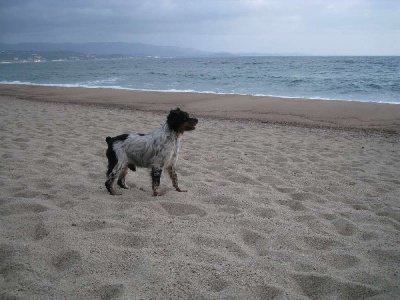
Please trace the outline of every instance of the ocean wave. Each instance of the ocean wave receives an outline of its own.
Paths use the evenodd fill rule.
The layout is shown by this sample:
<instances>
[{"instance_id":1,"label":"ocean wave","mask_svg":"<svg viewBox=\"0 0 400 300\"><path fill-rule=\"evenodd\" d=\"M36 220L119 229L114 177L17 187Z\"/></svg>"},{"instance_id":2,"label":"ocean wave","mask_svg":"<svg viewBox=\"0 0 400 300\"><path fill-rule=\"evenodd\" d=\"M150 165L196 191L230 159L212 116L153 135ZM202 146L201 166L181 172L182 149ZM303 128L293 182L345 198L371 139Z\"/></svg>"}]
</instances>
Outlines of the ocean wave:
<instances>
[{"instance_id":1,"label":"ocean wave","mask_svg":"<svg viewBox=\"0 0 400 300\"><path fill-rule=\"evenodd\" d=\"M387 101L372 101L364 100L332 98L317 96L312 97L300 96L291 96L275 94L262 94L258 93L252 94L243 93L225 92L220 92L204 90L180 89L146 89L134 88L118 86L104 86L86 85L81 83L71 84L41 84L28 82L14 81L0 81L0 84L23 85L41 86L50 87L82 88L99 89L107 89L126 90L146 92L154 92L177 93L187 93L204 94L227 95L249 96L258 97L269 97L287 99L319 100L337 101L360 102L390 104L400 104L400 101L395 101L391 102Z\"/></svg>"},{"instance_id":2,"label":"ocean wave","mask_svg":"<svg viewBox=\"0 0 400 300\"><path fill-rule=\"evenodd\" d=\"M92 85L107 84L114 83L121 79L118 77L110 77L112 78L101 79L89 81L86 82L87 85Z\"/></svg>"},{"instance_id":3,"label":"ocean wave","mask_svg":"<svg viewBox=\"0 0 400 300\"><path fill-rule=\"evenodd\" d=\"M367 87L374 89L381 90L382 88L382 86L377 84L368 84Z\"/></svg>"},{"instance_id":4,"label":"ocean wave","mask_svg":"<svg viewBox=\"0 0 400 300\"><path fill-rule=\"evenodd\" d=\"M110 86L92 85L79 83L69 84L48 83L34 83L30 82L14 81L0 81L0 84L22 85L42 86L49 87L57 87L78 88L106 88L117 89L130 90L132 89L128 88L120 86Z\"/></svg>"}]
</instances>

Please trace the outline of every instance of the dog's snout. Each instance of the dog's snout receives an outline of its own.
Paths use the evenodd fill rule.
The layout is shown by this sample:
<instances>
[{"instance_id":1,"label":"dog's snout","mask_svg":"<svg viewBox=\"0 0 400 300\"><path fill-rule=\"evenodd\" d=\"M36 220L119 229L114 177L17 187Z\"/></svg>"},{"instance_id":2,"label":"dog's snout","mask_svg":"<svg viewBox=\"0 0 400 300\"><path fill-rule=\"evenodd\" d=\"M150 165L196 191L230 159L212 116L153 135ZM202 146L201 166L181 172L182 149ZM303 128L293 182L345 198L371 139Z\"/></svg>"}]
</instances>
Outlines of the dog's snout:
<instances>
[{"instance_id":1,"label":"dog's snout","mask_svg":"<svg viewBox=\"0 0 400 300\"><path fill-rule=\"evenodd\" d=\"M196 118L192 118L192 121L196 123L198 123L198 119Z\"/></svg>"}]
</instances>

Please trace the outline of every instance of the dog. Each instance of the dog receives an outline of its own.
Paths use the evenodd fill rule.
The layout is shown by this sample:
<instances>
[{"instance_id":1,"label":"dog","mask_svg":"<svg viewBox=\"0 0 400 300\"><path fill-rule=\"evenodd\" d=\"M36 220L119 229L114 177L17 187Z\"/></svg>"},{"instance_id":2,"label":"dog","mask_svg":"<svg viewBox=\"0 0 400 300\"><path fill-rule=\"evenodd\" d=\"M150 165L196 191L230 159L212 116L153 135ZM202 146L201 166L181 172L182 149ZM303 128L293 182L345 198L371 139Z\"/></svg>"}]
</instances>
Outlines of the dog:
<instances>
[{"instance_id":1,"label":"dog","mask_svg":"<svg viewBox=\"0 0 400 300\"><path fill-rule=\"evenodd\" d=\"M160 196L158 189L160 185L160 179L163 169L167 171L172 181L173 187L179 192L186 192L185 190L181 190L178 185L178 179L175 168L178 157L181 136L184 132L194 130L199 120L191 117L187 113L177 108L170 112L164 125L158 130L145 134L124 134L114 137L107 137L106 140L108 147L106 153L108 161L107 179L104 184L111 195L117 195L115 188L115 182L122 188L127 189L129 188L125 180L129 169L136 172L136 167L149 168L151 172L152 186L153 196Z\"/></svg>"}]
</instances>

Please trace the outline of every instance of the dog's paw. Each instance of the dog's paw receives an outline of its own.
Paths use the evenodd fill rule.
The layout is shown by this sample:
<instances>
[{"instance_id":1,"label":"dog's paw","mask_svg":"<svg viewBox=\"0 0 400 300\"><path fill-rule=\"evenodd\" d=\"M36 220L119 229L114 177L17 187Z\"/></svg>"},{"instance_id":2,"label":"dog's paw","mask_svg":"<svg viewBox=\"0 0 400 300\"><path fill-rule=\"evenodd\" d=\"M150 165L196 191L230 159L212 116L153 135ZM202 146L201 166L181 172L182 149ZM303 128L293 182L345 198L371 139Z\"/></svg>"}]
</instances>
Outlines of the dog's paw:
<instances>
[{"instance_id":1,"label":"dog's paw","mask_svg":"<svg viewBox=\"0 0 400 300\"><path fill-rule=\"evenodd\" d=\"M153 191L153 196L155 197L163 195L158 191Z\"/></svg>"},{"instance_id":2,"label":"dog's paw","mask_svg":"<svg viewBox=\"0 0 400 300\"><path fill-rule=\"evenodd\" d=\"M109 193L112 195L116 196L120 196L123 194L120 192L114 191Z\"/></svg>"},{"instance_id":3,"label":"dog's paw","mask_svg":"<svg viewBox=\"0 0 400 300\"><path fill-rule=\"evenodd\" d=\"M178 187L177 189L176 187L176 191L181 192L187 192L187 190L182 190Z\"/></svg>"},{"instance_id":4,"label":"dog's paw","mask_svg":"<svg viewBox=\"0 0 400 300\"><path fill-rule=\"evenodd\" d=\"M111 195L117 195L117 193L113 186L109 184L108 183L107 181L105 184L106 188Z\"/></svg>"},{"instance_id":5,"label":"dog's paw","mask_svg":"<svg viewBox=\"0 0 400 300\"><path fill-rule=\"evenodd\" d=\"M118 182L117 182L120 187L124 189L129 189L130 188L124 181L118 180Z\"/></svg>"}]
</instances>

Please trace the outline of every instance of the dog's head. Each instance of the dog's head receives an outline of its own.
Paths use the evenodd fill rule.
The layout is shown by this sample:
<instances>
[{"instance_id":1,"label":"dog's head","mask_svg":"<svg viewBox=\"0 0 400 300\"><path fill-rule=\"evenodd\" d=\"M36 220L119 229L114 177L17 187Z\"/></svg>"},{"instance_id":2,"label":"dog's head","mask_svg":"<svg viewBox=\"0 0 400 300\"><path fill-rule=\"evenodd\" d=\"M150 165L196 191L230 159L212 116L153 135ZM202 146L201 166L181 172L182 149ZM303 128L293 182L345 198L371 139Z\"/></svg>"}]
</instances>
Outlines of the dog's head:
<instances>
[{"instance_id":1,"label":"dog's head","mask_svg":"<svg viewBox=\"0 0 400 300\"><path fill-rule=\"evenodd\" d=\"M198 119L190 117L189 114L181 110L180 111L180 107L175 109L170 111L170 112L167 118L167 123L171 129L175 131L176 133L181 134L186 131L190 131L195 129L196 124L198 123Z\"/></svg>"}]
</instances>

